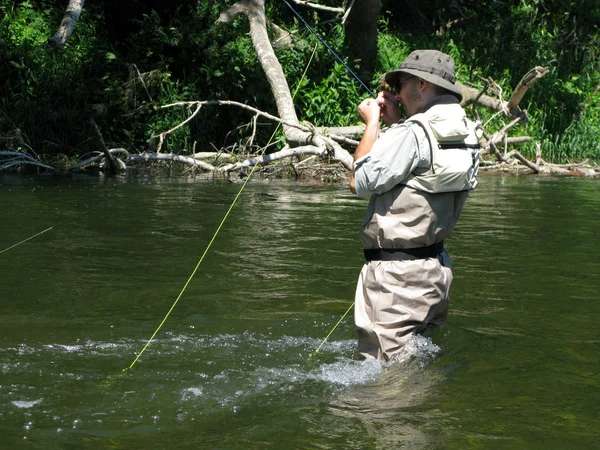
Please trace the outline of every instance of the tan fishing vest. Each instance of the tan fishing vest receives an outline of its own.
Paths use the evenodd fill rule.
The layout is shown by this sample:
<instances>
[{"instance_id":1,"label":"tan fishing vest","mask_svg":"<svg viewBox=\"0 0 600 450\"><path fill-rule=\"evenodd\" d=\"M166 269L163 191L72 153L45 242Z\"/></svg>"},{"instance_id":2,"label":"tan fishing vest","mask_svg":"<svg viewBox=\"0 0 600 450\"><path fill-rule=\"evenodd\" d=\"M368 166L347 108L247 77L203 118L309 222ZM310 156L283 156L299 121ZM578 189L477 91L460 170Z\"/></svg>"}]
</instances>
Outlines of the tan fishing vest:
<instances>
[{"instance_id":1,"label":"tan fishing vest","mask_svg":"<svg viewBox=\"0 0 600 450\"><path fill-rule=\"evenodd\" d=\"M457 117L458 104L451 105L435 105L425 112L416 115L407 120L423 128L429 141L431 165L426 169L417 169L403 182L385 193L372 195L360 235L362 248L410 248L426 246L445 240L452 234L469 192L477 186L476 180L478 165L478 140L475 130L475 124L465 117L461 107L461 116Z\"/></svg>"}]
</instances>

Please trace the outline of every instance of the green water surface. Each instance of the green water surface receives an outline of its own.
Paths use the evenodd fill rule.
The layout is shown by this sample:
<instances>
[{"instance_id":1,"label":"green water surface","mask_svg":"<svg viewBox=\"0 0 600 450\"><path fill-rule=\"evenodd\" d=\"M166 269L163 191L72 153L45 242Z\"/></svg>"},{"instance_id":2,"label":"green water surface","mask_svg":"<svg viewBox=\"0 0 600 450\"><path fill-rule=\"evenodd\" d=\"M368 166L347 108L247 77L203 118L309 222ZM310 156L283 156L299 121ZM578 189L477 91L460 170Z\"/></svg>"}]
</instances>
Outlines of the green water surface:
<instances>
[{"instance_id":1,"label":"green water surface","mask_svg":"<svg viewBox=\"0 0 600 450\"><path fill-rule=\"evenodd\" d=\"M343 186L257 181L250 182L168 320L131 370L125 371L142 349L174 303L242 184L221 180L22 177L2 175L0 181L2 219L0 251L52 226L52 230L0 254L0 448L79 449L567 449L600 449L599 306L600 241L597 237L600 220L600 180L486 175L468 202L453 238L446 243L454 263L451 313L446 324L431 341L417 339L405 359L385 368L358 356L351 315L344 320L317 356L309 358L352 302L362 257L357 234L366 205Z\"/></svg>"}]
</instances>

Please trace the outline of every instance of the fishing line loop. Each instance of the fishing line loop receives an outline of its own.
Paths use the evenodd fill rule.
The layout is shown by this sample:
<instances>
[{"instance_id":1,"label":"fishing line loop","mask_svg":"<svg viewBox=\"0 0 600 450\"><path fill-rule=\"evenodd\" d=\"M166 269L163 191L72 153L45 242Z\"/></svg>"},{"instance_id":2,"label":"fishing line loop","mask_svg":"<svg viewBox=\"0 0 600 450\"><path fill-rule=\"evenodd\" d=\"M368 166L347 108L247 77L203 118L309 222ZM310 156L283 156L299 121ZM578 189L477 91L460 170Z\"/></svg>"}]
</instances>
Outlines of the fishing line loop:
<instances>
[{"instance_id":1,"label":"fishing line loop","mask_svg":"<svg viewBox=\"0 0 600 450\"><path fill-rule=\"evenodd\" d=\"M226 213L213 235L200 259L178 295L176 299L150 338L139 353L138 353L133 361L123 372L133 367L161 329L178 303L197 271L227 219L232 210L243 191L259 164L257 163L252 168ZM293 95L294 98L298 91L316 52L317 46L315 46L311 57L299 82ZM268 144L264 147L260 156L265 152L282 123L278 123L277 127L270 139Z\"/></svg>"}]
</instances>

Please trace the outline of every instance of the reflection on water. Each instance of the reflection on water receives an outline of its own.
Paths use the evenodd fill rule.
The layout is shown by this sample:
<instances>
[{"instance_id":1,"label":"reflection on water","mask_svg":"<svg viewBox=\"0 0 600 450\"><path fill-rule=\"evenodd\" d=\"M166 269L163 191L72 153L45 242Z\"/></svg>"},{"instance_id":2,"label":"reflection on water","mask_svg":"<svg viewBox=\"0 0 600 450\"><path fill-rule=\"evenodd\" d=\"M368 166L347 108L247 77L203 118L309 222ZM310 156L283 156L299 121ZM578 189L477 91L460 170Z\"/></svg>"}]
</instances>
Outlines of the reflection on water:
<instances>
[{"instance_id":1,"label":"reflection on water","mask_svg":"<svg viewBox=\"0 0 600 450\"><path fill-rule=\"evenodd\" d=\"M594 448L600 388L596 375L599 346L596 329L600 314L597 302L600 243L595 237L600 216L600 183L591 180L485 176L467 204L455 235L446 243L455 265L450 318L433 340L415 338L404 354L388 365L363 360L357 355L355 332L350 317L343 321L317 355L309 358L351 303L362 258L357 235L366 204L338 186L316 187L287 183L250 182L169 320L132 370L123 372L146 343L174 301L239 189L239 185L217 180L140 180L77 178L25 178L0 176L0 192L5 227L0 239L2 249L51 226L52 230L1 255L0 430L5 447L60 448L368 448L463 449Z\"/></svg>"},{"instance_id":2,"label":"reflection on water","mask_svg":"<svg viewBox=\"0 0 600 450\"><path fill-rule=\"evenodd\" d=\"M429 363L433 361L441 350L427 338L416 336L389 362L384 364L381 374L369 382L351 387L337 396L330 402L329 411L355 426L359 424L376 448L398 448L419 449L426 448L440 437L430 433L426 424L432 420L428 414L419 414L419 406L425 404L431 397L436 395L436 390L441 379L441 373L428 368Z\"/></svg>"}]
</instances>

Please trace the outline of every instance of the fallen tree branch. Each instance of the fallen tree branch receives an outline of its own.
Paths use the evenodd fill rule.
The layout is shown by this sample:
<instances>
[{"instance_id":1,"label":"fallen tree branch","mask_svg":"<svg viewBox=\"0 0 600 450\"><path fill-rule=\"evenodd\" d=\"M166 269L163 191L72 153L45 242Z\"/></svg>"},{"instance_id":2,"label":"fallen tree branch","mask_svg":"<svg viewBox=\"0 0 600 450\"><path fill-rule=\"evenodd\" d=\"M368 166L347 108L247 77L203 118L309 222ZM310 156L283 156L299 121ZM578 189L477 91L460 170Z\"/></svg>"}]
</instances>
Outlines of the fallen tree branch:
<instances>
[{"instance_id":1,"label":"fallen tree branch","mask_svg":"<svg viewBox=\"0 0 600 450\"><path fill-rule=\"evenodd\" d=\"M252 112L256 115L298 130L303 132L308 136L307 145L321 148L326 151L331 151L332 158L338 161L351 170L353 158L348 152L340 146L338 142L347 143L348 139L342 136L331 135L327 136L323 136L319 134L317 128L310 126L301 125L295 122L282 119L253 107L245 104L233 101L217 100L209 100L207 101L194 101L178 102L162 106L165 108L176 106L187 106L196 105L197 107L193 114L180 124L174 128L166 132L161 133L161 136L165 136L181 126L181 125L190 121L192 117L196 115L202 105L233 105Z\"/></svg>"},{"instance_id":2,"label":"fallen tree branch","mask_svg":"<svg viewBox=\"0 0 600 450\"><path fill-rule=\"evenodd\" d=\"M539 167L535 164L529 161L524 157L516 150L513 150L507 154L508 155L503 156L496 146L496 144L492 138L487 133L483 128L484 127L479 127L487 141L488 144L492 150L497 159L501 163L509 163L510 159L514 158L522 162L526 166L536 173L539 173Z\"/></svg>"},{"instance_id":3,"label":"fallen tree branch","mask_svg":"<svg viewBox=\"0 0 600 450\"><path fill-rule=\"evenodd\" d=\"M54 167L44 164L34 158L30 155L23 153L11 151L0 151L0 157L8 157L10 159L2 161L2 165L0 165L0 170L5 170L12 167L20 165L31 165L53 171L57 171Z\"/></svg>"},{"instance_id":4,"label":"fallen tree branch","mask_svg":"<svg viewBox=\"0 0 600 450\"><path fill-rule=\"evenodd\" d=\"M56 171L56 169L52 167L35 161L22 160L20 161L14 161L4 164L0 166L0 170L4 170L14 166L21 165L31 165L53 171Z\"/></svg>"},{"instance_id":5,"label":"fallen tree branch","mask_svg":"<svg viewBox=\"0 0 600 450\"><path fill-rule=\"evenodd\" d=\"M508 146L512 145L516 145L524 143L531 142L532 138L529 136L518 136L514 137L506 137L501 141ZM491 145L488 143L482 147L480 154L483 155L490 153L491 149Z\"/></svg>"},{"instance_id":6,"label":"fallen tree branch","mask_svg":"<svg viewBox=\"0 0 600 450\"><path fill-rule=\"evenodd\" d=\"M119 168L123 168L122 164L117 162L107 147L105 143L102 135L96 123L92 117L90 121L98 137L100 143L102 147L102 150L106 159L108 163L109 172L113 173L117 172Z\"/></svg>"},{"instance_id":7,"label":"fallen tree branch","mask_svg":"<svg viewBox=\"0 0 600 450\"><path fill-rule=\"evenodd\" d=\"M345 12L344 8L332 7L316 4L303 0L289 0L291 1L297 5L301 5L304 6L309 7L316 10L331 12L335 13L339 13L340 14Z\"/></svg>"},{"instance_id":8,"label":"fallen tree branch","mask_svg":"<svg viewBox=\"0 0 600 450\"><path fill-rule=\"evenodd\" d=\"M523 119L520 117L516 117L518 118L513 119L509 124L505 125L502 129L495 132L492 136L488 138L488 144L492 142L496 144L504 140L505 140L507 132L518 123Z\"/></svg>"},{"instance_id":9,"label":"fallen tree branch","mask_svg":"<svg viewBox=\"0 0 600 450\"><path fill-rule=\"evenodd\" d=\"M522 78L515 88L509 100L505 101L502 97L500 87L492 80L488 79L484 79L485 87L482 89L472 88L458 83L461 89L463 97L461 104L463 107L468 105L475 104L490 110L503 113L508 117L512 119L519 118L524 122L526 121L526 114L519 106L520 102L529 88L532 86L535 81L546 75L550 70L546 67L537 66L526 73ZM485 90L490 86L497 86L497 90L500 98L495 98L484 94Z\"/></svg>"},{"instance_id":10,"label":"fallen tree branch","mask_svg":"<svg viewBox=\"0 0 600 450\"><path fill-rule=\"evenodd\" d=\"M512 150L507 154L503 158L505 162L509 162L513 158L519 161L524 165L536 173L540 172L539 166L532 162L528 160L523 156L516 150Z\"/></svg>"},{"instance_id":11,"label":"fallen tree branch","mask_svg":"<svg viewBox=\"0 0 600 450\"><path fill-rule=\"evenodd\" d=\"M84 0L69 0L69 2L63 18L58 30L55 35L48 39L47 44L51 49L58 50L62 50L70 37L78 21L84 4Z\"/></svg>"},{"instance_id":12,"label":"fallen tree branch","mask_svg":"<svg viewBox=\"0 0 600 450\"><path fill-rule=\"evenodd\" d=\"M251 167L257 165L265 165L274 161L292 157L296 157L304 155L311 155L324 156L327 152L326 150L313 146L306 146L290 148L288 145L281 150L277 152L261 156L225 166L220 169L221 171L226 173L246 167Z\"/></svg>"},{"instance_id":13,"label":"fallen tree branch","mask_svg":"<svg viewBox=\"0 0 600 450\"><path fill-rule=\"evenodd\" d=\"M12 151L0 151L0 156L11 156L17 158L19 157L24 158L31 161L36 162L36 159L32 157L32 156L25 153L16 152Z\"/></svg>"},{"instance_id":14,"label":"fallen tree branch","mask_svg":"<svg viewBox=\"0 0 600 450\"><path fill-rule=\"evenodd\" d=\"M520 102L529 88L532 86L535 81L543 77L549 73L549 68L537 66L529 71L527 74L525 74L515 88L507 104L508 109L514 116L513 110L517 109Z\"/></svg>"},{"instance_id":15,"label":"fallen tree branch","mask_svg":"<svg viewBox=\"0 0 600 450\"><path fill-rule=\"evenodd\" d=\"M75 170L97 162L101 161L104 156L102 153L98 153L97 155L86 159L78 163L68 167L67 168L66 170L69 171Z\"/></svg>"},{"instance_id":16,"label":"fallen tree branch","mask_svg":"<svg viewBox=\"0 0 600 450\"><path fill-rule=\"evenodd\" d=\"M158 161L166 161L179 162L189 164L197 167L201 169L206 171L213 172L217 170L214 166L203 162L191 157L179 155L173 153L167 154L162 154L151 152L143 152L143 153L132 155L131 154L128 160L132 162L149 161L153 160Z\"/></svg>"},{"instance_id":17,"label":"fallen tree branch","mask_svg":"<svg viewBox=\"0 0 600 450\"><path fill-rule=\"evenodd\" d=\"M195 103L196 103L196 109L189 117L179 124L171 129L165 132L159 133L159 144L157 149L157 153L160 153L162 146L164 142L164 138L169 134L173 132L182 127L191 121L200 111L203 105L202 102L181 102L178 104L186 103L190 106ZM164 108L179 105L177 104L172 104L161 107ZM151 137L156 137L155 135Z\"/></svg>"}]
</instances>

